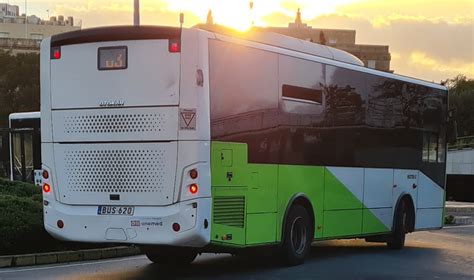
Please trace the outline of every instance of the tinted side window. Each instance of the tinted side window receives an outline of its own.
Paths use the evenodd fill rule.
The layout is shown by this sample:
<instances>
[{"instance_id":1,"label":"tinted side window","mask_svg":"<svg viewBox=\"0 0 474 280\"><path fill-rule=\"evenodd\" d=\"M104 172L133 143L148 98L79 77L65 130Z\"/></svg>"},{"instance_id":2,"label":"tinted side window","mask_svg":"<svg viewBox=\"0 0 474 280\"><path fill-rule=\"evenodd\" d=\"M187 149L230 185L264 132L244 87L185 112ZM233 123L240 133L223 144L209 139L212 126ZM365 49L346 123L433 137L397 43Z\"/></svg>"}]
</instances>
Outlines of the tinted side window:
<instances>
[{"instance_id":1,"label":"tinted side window","mask_svg":"<svg viewBox=\"0 0 474 280\"><path fill-rule=\"evenodd\" d=\"M403 87L403 82L374 75L367 75L367 90L368 94L367 117L367 125L374 127L381 127L392 128L401 125L401 113L402 101L401 94Z\"/></svg>"},{"instance_id":2,"label":"tinted side window","mask_svg":"<svg viewBox=\"0 0 474 280\"><path fill-rule=\"evenodd\" d=\"M366 74L364 73L328 65L326 68L326 85L324 92L326 102L325 113L325 118L328 123L335 126L346 125L361 124L365 123L366 103L367 96L366 91Z\"/></svg>"},{"instance_id":3,"label":"tinted side window","mask_svg":"<svg viewBox=\"0 0 474 280\"><path fill-rule=\"evenodd\" d=\"M210 84L211 106L211 120L213 121L232 116L238 116L251 112L264 111L278 108L278 58L276 54L260 50L220 41L210 40L209 44L210 60Z\"/></svg>"}]
</instances>

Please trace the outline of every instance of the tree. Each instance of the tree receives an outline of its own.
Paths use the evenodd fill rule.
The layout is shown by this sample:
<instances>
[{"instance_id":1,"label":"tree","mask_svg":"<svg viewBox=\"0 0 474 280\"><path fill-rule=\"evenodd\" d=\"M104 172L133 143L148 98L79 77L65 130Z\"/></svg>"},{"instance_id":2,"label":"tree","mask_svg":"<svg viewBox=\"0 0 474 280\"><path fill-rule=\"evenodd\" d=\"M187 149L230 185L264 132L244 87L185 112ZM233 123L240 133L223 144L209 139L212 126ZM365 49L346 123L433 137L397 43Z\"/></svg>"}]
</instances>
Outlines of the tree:
<instances>
[{"instance_id":1,"label":"tree","mask_svg":"<svg viewBox=\"0 0 474 280\"><path fill-rule=\"evenodd\" d=\"M40 81L39 58L39 54L30 53L11 55L11 53L0 50L0 127L8 127L8 115L16 112L39 111L40 107Z\"/></svg>"},{"instance_id":2,"label":"tree","mask_svg":"<svg viewBox=\"0 0 474 280\"><path fill-rule=\"evenodd\" d=\"M443 82L448 87L449 91L449 97L450 109L455 109L455 119L457 123L458 127L458 137L469 136L474 136L474 79L469 79L463 75L459 75L454 78L450 79Z\"/></svg>"}]
</instances>

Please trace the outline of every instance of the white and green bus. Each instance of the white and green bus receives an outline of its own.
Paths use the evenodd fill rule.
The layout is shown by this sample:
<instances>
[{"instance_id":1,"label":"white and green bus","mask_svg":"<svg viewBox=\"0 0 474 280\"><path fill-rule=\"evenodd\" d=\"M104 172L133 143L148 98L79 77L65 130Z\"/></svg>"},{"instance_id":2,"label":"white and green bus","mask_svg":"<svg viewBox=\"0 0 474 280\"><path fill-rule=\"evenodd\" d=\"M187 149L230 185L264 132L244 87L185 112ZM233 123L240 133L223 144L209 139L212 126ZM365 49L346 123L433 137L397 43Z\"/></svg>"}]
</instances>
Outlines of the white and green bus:
<instances>
[{"instance_id":1,"label":"white and green bus","mask_svg":"<svg viewBox=\"0 0 474 280\"><path fill-rule=\"evenodd\" d=\"M403 248L406 233L442 227L445 191L445 167L448 94L444 86L366 68L360 60L349 54L329 47L271 33L221 34L196 29L150 26L127 26L89 29L57 35L43 41L41 48L41 113L44 208L45 226L49 233L62 240L138 244L154 263L189 263L201 252L223 252L238 253L257 246L277 248L289 265L302 263L310 250L312 241L349 238L364 238L369 241L386 242L390 248Z\"/></svg>"}]
</instances>

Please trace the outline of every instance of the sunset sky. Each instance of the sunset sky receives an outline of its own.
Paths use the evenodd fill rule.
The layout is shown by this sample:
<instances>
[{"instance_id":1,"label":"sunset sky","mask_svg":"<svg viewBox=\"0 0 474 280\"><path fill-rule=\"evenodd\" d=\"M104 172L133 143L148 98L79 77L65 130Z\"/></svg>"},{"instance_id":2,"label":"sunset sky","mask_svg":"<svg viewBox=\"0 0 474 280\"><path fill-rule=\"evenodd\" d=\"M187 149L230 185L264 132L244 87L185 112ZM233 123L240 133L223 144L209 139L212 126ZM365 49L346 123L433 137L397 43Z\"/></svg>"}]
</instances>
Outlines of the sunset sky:
<instances>
[{"instance_id":1,"label":"sunset sky","mask_svg":"<svg viewBox=\"0 0 474 280\"><path fill-rule=\"evenodd\" d=\"M178 25L180 12L185 12L185 26L189 27L205 20L209 7L213 10L215 22L243 30L253 21L260 26L285 26L294 19L297 8L301 8L304 21L313 27L326 28L353 29L357 30L357 44L380 44L389 45L392 56L392 68L397 73L437 82L454 76L461 73L474 79L474 0L254 0L254 12L249 12L249 0L141 0L142 10L142 24ZM132 20L132 0L28 0L29 14L35 14L46 19L48 8L51 15L70 15L82 20L84 28L98 26L120 24L130 24ZM17 4L24 12L24 0L0 0L12 4Z\"/></svg>"}]
</instances>

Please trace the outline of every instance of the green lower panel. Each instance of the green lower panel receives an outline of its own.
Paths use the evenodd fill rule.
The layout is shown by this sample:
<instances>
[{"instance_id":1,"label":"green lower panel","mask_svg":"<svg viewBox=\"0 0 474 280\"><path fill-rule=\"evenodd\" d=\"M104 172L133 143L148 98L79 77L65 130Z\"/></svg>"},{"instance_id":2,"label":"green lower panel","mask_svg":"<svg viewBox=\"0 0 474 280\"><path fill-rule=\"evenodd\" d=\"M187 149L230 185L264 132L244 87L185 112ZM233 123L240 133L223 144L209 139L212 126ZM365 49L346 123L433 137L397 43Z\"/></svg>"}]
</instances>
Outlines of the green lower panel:
<instances>
[{"instance_id":1,"label":"green lower panel","mask_svg":"<svg viewBox=\"0 0 474 280\"><path fill-rule=\"evenodd\" d=\"M246 225L247 221L246 216L247 201L246 197L248 192L248 187L212 187L213 200L212 211L213 213L211 227L211 241L217 242L229 245L240 246L244 246L246 241Z\"/></svg>"},{"instance_id":2,"label":"green lower panel","mask_svg":"<svg viewBox=\"0 0 474 280\"><path fill-rule=\"evenodd\" d=\"M324 238L338 237L342 237L354 235L360 235L362 232L362 209L358 209L354 210L344 210L324 211L324 219L323 234Z\"/></svg>"},{"instance_id":3,"label":"green lower panel","mask_svg":"<svg viewBox=\"0 0 474 280\"><path fill-rule=\"evenodd\" d=\"M217 224L212 224L212 231L211 242L215 242L231 246L244 246L246 237L245 234L245 228L239 228L228 226Z\"/></svg>"},{"instance_id":4,"label":"green lower panel","mask_svg":"<svg viewBox=\"0 0 474 280\"><path fill-rule=\"evenodd\" d=\"M268 243L272 243L276 241L276 213L264 213L262 214L247 214L247 220L246 245L252 245Z\"/></svg>"},{"instance_id":5,"label":"green lower panel","mask_svg":"<svg viewBox=\"0 0 474 280\"><path fill-rule=\"evenodd\" d=\"M362 202L353 195L344 184L337 179L328 169L325 169L324 194L324 210L341 210L360 209L364 208Z\"/></svg>"},{"instance_id":6,"label":"green lower panel","mask_svg":"<svg viewBox=\"0 0 474 280\"><path fill-rule=\"evenodd\" d=\"M363 212L363 218L362 233L365 234L381 233L390 231L372 212L368 209L364 209Z\"/></svg>"},{"instance_id":7,"label":"green lower panel","mask_svg":"<svg viewBox=\"0 0 474 280\"><path fill-rule=\"evenodd\" d=\"M302 193L311 201L315 218L315 238L322 238L323 212L324 188L324 172L325 168L321 167L286 165L279 165L278 182L278 209L277 240L281 240L282 227L285 213L291 199L295 194Z\"/></svg>"},{"instance_id":8,"label":"green lower panel","mask_svg":"<svg viewBox=\"0 0 474 280\"><path fill-rule=\"evenodd\" d=\"M211 241L221 245L241 247L272 243L281 241L282 226L287 209L294 196L302 194L310 201L315 220L315 239L326 239L344 237L359 236L363 234L379 233L389 231L372 212L365 207L338 178L325 167L269 164L249 164L247 145L239 143L212 142L211 149L211 178L213 203L211 227Z\"/></svg>"}]
</instances>

